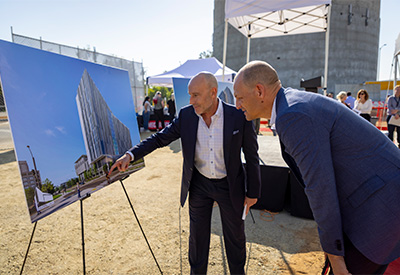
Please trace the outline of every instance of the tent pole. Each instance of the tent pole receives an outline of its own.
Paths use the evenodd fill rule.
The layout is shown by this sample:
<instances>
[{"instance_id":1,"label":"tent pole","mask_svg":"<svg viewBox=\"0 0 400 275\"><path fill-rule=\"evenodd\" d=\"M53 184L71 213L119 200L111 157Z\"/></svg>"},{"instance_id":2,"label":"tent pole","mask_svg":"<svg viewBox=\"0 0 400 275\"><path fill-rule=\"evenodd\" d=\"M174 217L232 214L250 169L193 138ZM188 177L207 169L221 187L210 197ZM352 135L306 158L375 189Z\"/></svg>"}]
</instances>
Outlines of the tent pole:
<instances>
[{"instance_id":1,"label":"tent pole","mask_svg":"<svg viewBox=\"0 0 400 275\"><path fill-rule=\"evenodd\" d=\"M227 42L228 28L228 18L226 18L225 21L224 37L223 52L223 62L222 81L224 81L225 75L226 57Z\"/></svg>"},{"instance_id":2,"label":"tent pole","mask_svg":"<svg viewBox=\"0 0 400 275\"><path fill-rule=\"evenodd\" d=\"M394 76L393 89L397 84L397 79L398 63L398 56L395 56L395 60L394 71Z\"/></svg>"},{"instance_id":3,"label":"tent pole","mask_svg":"<svg viewBox=\"0 0 400 275\"><path fill-rule=\"evenodd\" d=\"M329 49L329 41L330 25L331 7L331 5L328 6L327 23L327 27L325 39L325 59L324 78L324 88L323 86L324 91L324 95L328 94L327 93L327 89L328 71L328 67Z\"/></svg>"},{"instance_id":4,"label":"tent pole","mask_svg":"<svg viewBox=\"0 0 400 275\"><path fill-rule=\"evenodd\" d=\"M246 64L249 63L250 51L250 45L251 35L248 35L247 48L247 55Z\"/></svg>"}]
</instances>

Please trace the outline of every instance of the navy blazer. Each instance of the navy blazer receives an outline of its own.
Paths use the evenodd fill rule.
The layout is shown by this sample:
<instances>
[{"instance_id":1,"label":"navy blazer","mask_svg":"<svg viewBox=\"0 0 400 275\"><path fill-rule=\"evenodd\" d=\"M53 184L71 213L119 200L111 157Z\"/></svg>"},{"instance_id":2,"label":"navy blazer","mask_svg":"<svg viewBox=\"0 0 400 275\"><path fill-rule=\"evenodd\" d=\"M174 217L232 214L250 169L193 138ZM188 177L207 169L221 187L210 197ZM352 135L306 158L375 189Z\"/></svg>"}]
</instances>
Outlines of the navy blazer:
<instances>
[{"instance_id":1,"label":"navy blazer","mask_svg":"<svg viewBox=\"0 0 400 275\"><path fill-rule=\"evenodd\" d=\"M317 94L290 89L280 89L276 97L276 130L285 149L287 163L298 177L302 178L314 217L318 225L320 239L323 250L329 253L343 256L343 231L360 252L376 264L387 264L400 256L400 150L382 133L370 123L339 102Z\"/></svg>"},{"instance_id":2,"label":"navy blazer","mask_svg":"<svg viewBox=\"0 0 400 275\"><path fill-rule=\"evenodd\" d=\"M257 137L254 128L253 123L246 120L242 111L237 109L233 106L222 102L224 114L223 131L224 160L227 172L227 179L229 186L230 196L233 206L236 211L242 213L245 195L250 198L256 198L260 197L261 184L258 151ZM137 160L141 158L158 148L166 146L176 139L181 138L183 158L183 169L181 187L181 205L184 206L192 178L194 166L195 147L197 138L197 133L199 118L196 114L193 107L190 105L181 109L177 118L169 125L161 131L153 135L139 144L130 149ZM242 148L246 161L246 172L241 161L241 152Z\"/></svg>"}]
</instances>

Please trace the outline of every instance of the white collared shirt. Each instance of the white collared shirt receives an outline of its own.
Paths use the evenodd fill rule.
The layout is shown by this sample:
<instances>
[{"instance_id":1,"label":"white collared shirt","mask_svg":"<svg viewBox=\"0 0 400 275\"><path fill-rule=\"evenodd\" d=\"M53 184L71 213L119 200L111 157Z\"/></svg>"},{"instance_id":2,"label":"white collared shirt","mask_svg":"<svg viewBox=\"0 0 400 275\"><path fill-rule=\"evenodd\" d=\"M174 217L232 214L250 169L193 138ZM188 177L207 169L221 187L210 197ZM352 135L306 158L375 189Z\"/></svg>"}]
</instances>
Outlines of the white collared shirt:
<instances>
[{"instance_id":1,"label":"white collared shirt","mask_svg":"<svg viewBox=\"0 0 400 275\"><path fill-rule=\"evenodd\" d=\"M269 123L271 127L271 129L275 130L276 128L275 129L276 115L276 96L273 103L273 105L271 115L271 117Z\"/></svg>"},{"instance_id":2,"label":"white collared shirt","mask_svg":"<svg viewBox=\"0 0 400 275\"><path fill-rule=\"evenodd\" d=\"M195 151L194 164L197 170L205 177L213 179L219 179L227 176L226 168L224 160L223 141L223 135L224 117L222 101L218 99L218 107L216 113L211 118L211 123L209 128L207 126L201 115L198 115L199 119ZM134 160L134 155L129 151L125 152L130 155L132 160Z\"/></svg>"},{"instance_id":3,"label":"white collared shirt","mask_svg":"<svg viewBox=\"0 0 400 275\"><path fill-rule=\"evenodd\" d=\"M195 151L194 164L197 170L205 177L213 179L219 179L227 176L226 168L224 160L223 139L224 114L221 100L219 100L218 107L216 113L211 118L211 123L209 128L207 126L201 115L198 115L199 119Z\"/></svg>"}]
</instances>

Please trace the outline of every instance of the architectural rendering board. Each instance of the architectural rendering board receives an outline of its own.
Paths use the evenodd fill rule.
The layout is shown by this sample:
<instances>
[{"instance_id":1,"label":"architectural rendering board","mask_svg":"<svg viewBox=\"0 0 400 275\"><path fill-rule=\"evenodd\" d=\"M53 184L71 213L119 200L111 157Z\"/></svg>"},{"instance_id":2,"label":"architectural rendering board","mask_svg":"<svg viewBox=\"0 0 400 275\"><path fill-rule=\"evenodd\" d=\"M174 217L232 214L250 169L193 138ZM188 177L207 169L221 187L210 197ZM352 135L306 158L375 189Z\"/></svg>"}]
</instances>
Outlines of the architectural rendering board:
<instances>
[{"instance_id":1,"label":"architectural rendering board","mask_svg":"<svg viewBox=\"0 0 400 275\"><path fill-rule=\"evenodd\" d=\"M140 160L132 164L126 173L116 173L110 178L106 177L110 164L132 146L140 142L140 138L128 75L127 71L100 65L0 40L0 77L4 95L19 168L31 221L34 222L106 186L119 179L144 167L144 161Z\"/></svg>"}]
</instances>

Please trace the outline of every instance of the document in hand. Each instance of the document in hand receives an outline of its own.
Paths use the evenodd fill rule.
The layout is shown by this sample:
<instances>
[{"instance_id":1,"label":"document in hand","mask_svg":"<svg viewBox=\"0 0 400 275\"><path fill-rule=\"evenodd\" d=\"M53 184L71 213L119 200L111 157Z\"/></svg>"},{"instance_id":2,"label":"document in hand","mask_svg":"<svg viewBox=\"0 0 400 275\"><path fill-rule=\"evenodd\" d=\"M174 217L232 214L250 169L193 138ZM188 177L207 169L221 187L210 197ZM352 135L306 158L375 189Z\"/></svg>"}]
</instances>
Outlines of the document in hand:
<instances>
[{"instance_id":1,"label":"document in hand","mask_svg":"<svg viewBox=\"0 0 400 275\"><path fill-rule=\"evenodd\" d=\"M400 118L398 119L396 119L394 115L390 118L390 119L388 123L388 124L398 126L400 127Z\"/></svg>"}]
</instances>

